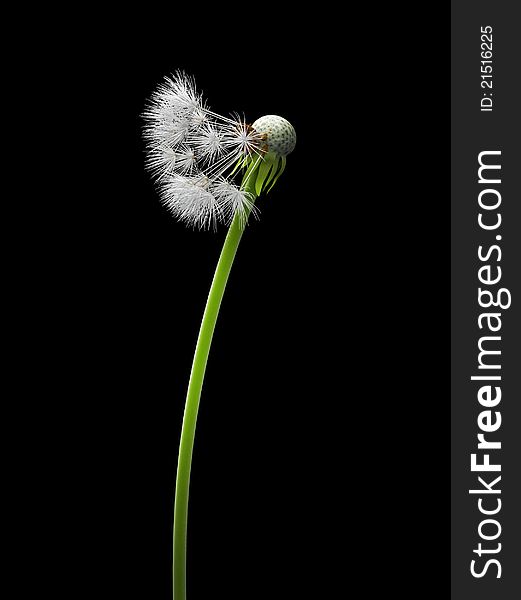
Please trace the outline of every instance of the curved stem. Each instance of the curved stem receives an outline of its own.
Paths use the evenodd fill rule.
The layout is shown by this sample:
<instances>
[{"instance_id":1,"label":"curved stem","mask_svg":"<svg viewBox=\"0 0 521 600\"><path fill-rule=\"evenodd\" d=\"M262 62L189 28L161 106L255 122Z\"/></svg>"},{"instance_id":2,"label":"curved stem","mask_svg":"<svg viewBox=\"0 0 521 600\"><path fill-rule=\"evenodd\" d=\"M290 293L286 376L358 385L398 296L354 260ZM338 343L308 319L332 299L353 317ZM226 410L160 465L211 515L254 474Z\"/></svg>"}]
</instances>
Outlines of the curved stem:
<instances>
[{"instance_id":1,"label":"curved stem","mask_svg":"<svg viewBox=\"0 0 521 600\"><path fill-rule=\"evenodd\" d=\"M189 486L193 447L200 397L211 343L222 299L230 272L243 231L240 220L237 213L228 231L214 275L202 321L194 357L187 395L180 442L175 497L173 539L173 600L186 600L186 556ZM250 185L247 185L248 191L252 191Z\"/></svg>"}]
</instances>

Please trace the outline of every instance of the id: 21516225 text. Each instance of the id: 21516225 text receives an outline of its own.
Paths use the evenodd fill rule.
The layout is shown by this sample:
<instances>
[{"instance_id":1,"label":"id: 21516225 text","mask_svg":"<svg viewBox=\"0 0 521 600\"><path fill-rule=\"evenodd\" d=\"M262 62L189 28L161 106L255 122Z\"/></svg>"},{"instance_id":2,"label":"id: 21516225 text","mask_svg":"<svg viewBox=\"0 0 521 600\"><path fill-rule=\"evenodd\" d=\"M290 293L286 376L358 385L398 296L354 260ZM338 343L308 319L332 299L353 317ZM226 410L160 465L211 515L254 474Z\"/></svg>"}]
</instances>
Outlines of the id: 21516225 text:
<instances>
[{"instance_id":1,"label":"id: 21516225 text","mask_svg":"<svg viewBox=\"0 0 521 600\"><path fill-rule=\"evenodd\" d=\"M481 67L480 71L481 79L481 97L480 108L482 112L492 112L493 108L493 29L491 25L481 26Z\"/></svg>"}]
</instances>

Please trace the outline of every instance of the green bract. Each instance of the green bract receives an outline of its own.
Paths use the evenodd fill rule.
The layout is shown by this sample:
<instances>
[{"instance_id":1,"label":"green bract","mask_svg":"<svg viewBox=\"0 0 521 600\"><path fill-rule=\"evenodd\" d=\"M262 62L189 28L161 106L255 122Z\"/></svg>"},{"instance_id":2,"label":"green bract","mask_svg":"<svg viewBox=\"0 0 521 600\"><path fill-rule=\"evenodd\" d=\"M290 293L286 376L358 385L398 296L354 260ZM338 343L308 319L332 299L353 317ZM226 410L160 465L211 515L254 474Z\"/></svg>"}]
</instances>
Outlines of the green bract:
<instances>
[{"instance_id":1,"label":"green bract","mask_svg":"<svg viewBox=\"0 0 521 600\"><path fill-rule=\"evenodd\" d=\"M263 156L257 156L247 157L239 161L235 169L236 170L241 168L245 169L242 187L247 183L249 188L255 190L255 195L258 196L263 192L269 192L285 169L286 163L286 156L279 156L273 152L268 152Z\"/></svg>"}]
</instances>

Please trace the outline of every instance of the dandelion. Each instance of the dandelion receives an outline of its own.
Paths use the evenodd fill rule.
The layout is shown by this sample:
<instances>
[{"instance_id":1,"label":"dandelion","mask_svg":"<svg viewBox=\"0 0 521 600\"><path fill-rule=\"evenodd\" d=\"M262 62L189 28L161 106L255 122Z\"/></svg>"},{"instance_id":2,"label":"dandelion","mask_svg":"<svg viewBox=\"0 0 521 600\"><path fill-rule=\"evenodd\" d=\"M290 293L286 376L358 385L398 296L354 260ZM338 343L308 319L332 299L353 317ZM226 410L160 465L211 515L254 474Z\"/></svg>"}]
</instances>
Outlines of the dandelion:
<instances>
[{"instance_id":1,"label":"dandelion","mask_svg":"<svg viewBox=\"0 0 521 600\"><path fill-rule=\"evenodd\" d=\"M188 504L191 462L199 403L209 352L221 302L237 249L250 215L258 217L257 198L272 189L286 167L286 156L293 151L296 141L295 131L288 121L276 115L266 115L249 124L246 119L237 114L227 117L212 112L196 89L194 80L180 71L164 80L152 95L143 113L144 123L143 133L147 148L146 167L158 185L160 200L176 219L191 227L205 230L216 229L220 223L229 227L210 290L198 337L187 394L180 442L174 508L173 600L186 600L186 555ZM233 180L242 174L240 185Z\"/></svg>"}]
</instances>

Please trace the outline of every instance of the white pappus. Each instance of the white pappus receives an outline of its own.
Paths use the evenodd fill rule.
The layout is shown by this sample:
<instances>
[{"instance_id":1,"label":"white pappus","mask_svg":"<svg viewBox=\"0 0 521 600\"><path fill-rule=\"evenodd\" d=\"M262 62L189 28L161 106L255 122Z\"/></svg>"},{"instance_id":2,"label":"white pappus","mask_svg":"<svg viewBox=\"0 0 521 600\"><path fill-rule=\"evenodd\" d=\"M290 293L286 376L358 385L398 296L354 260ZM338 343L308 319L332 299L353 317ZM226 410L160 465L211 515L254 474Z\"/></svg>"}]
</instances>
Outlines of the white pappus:
<instances>
[{"instance_id":1,"label":"white pappus","mask_svg":"<svg viewBox=\"0 0 521 600\"><path fill-rule=\"evenodd\" d=\"M164 80L152 95L142 115L145 122L143 133L147 148L146 166L158 184L161 200L175 217L191 226L202 229L216 228L219 222L229 224L237 213L243 226L250 212L256 213L253 195L231 182L231 172L240 160L249 157L261 157L264 152L266 135L256 131L239 116L224 117L211 111L197 91L193 80L180 71Z\"/></svg>"}]
</instances>

